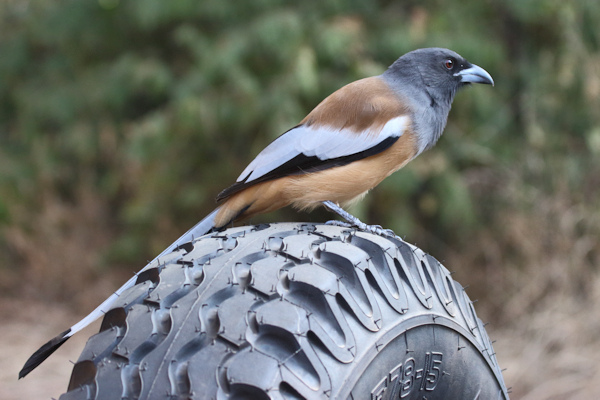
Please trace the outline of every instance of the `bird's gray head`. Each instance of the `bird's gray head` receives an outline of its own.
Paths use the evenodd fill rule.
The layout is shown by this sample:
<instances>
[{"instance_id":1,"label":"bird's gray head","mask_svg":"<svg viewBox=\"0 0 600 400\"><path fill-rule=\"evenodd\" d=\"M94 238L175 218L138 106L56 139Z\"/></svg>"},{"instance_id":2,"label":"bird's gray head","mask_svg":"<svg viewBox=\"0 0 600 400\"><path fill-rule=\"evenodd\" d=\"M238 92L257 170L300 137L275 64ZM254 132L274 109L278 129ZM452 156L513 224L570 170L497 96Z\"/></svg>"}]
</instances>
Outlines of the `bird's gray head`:
<instances>
[{"instance_id":1,"label":"bird's gray head","mask_svg":"<svg viewBox=\"0 0 600 400\"><path fill-rule=\"evenodd\" d=\"M484 69L472 64L458 54L450 50L441 48L426 48L412 51L404 55L394 62L383 75L407 87L416 86L426 90L433 97L433 101L442 101L451 103L456 92L460 88L471 83L494 84L492 77Z\"/></svg>"},{"instance_id":2,"label":"bird's gray head","mask_svg":"<svg viewBox=\"0 0 600 400\"><path fill-rule=\"evenodd\" d=\"M382 76L394 91L412 103L415 113L415 124L422 138L421 151L433 145L441 135L445 125L452 101L458 89L472 83L494 84L492 77L482 68L469 62L458 54L450 50L442 48L425 48L412 51L402 56L394 62Z\"/></svg>"}]
</instances>

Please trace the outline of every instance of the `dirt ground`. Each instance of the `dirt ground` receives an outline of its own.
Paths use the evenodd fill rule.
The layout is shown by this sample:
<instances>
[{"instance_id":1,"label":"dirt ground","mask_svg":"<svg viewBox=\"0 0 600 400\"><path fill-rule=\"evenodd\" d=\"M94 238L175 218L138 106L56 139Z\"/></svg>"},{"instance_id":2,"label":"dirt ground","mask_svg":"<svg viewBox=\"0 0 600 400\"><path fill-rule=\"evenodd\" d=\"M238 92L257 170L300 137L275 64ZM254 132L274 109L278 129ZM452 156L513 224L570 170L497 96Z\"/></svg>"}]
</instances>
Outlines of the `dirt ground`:
<instances>
[{"instance_id":1,"label":"dirt ground","mask_svg":"<svg viewBox=\"0 0 600 400\"><path fill-rule=\"evenodd\" d=\"M574 299L559 299L543 306L543 311L514 322L511 327L488 326L488 331L491 338L496 340L495 348L501 368L506 368L504 375L507 386L511 387L511 399L528 400L600 399L600 344L597 338L600 327L599 318L589 318L589 312L582 315L581 304ZM3 298L0 309L0 400L42 399L58 398L66 389L71 374L72 362L76 361L88 337L98 331L99 326L97 322L69 340L54 354L39 367L22 380L17 380L18 372L29 355L50 338L67 328L83 316L67 310L61 305ZM600 283L593 299L589 299L588 307L597 314L600 304Z\"/></svg>"}]
</instances>

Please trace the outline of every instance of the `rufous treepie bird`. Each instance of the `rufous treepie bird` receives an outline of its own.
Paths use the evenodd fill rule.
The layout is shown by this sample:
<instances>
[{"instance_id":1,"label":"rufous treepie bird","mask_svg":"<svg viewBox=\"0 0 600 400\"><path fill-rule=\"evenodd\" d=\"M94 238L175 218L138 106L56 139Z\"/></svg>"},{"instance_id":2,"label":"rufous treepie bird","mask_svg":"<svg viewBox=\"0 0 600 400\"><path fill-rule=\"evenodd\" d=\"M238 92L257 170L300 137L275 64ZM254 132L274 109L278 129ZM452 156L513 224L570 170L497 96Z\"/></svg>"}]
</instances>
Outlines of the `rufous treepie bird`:
<instances>
[{"instance_id":1,"label":"rufous treepie bird","mask_svg":"<svg viewBox=\"0 0 600 400\"><path fill-rule=\"evenodd\" d=\"M342 216L352 225L380 234L390 234L380 227L366 225L342 209L338 204L347 204L361 198L385 178L434 145L442 134L453 99L458 89L471 83L494 84L493 79L484 69L470 63L455 52L440 48L427 48L409 52L398 59L381 75L362 79L344 86L325 99L297 125L280 136L265 148L245 169L234 184L219 194L217 200L222 202L216 209L160 254L157 258L172 251L179 246L212 231L218 231L234 221L281 208L290 205L300 209L309 209L323 205ZM101 316L124 290L134 285L136 280L134 276L88 316L41 347L26 363L18 377L23 377L38 365L71 336Z\"/></svg>"}]
</instances>

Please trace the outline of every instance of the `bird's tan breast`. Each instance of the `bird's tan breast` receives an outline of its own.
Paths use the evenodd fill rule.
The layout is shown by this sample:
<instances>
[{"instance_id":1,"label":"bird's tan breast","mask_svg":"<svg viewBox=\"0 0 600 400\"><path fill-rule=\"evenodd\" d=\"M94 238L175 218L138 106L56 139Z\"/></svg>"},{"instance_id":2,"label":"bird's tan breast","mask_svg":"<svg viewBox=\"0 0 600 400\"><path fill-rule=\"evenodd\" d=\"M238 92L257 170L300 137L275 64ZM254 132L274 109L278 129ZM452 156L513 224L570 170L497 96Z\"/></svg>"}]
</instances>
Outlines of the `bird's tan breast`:
<instances>
[{"instance_id":1,"label":"bird's tan breast","mask_svg":"<svg viewBox=\"0 0 600 400\"><path fill-rule=\"evenodd\" d=\"M407 131L388 149L380 153L351 163L346 165L308 174L287 177L285 186L280 186L289 202L299 208L313 208L323 201L328 200L340 203L346 203L351 202L379 184L385 178L405 165L417 155L417 141L412 131Z\"/></svg>"}]
</instances>

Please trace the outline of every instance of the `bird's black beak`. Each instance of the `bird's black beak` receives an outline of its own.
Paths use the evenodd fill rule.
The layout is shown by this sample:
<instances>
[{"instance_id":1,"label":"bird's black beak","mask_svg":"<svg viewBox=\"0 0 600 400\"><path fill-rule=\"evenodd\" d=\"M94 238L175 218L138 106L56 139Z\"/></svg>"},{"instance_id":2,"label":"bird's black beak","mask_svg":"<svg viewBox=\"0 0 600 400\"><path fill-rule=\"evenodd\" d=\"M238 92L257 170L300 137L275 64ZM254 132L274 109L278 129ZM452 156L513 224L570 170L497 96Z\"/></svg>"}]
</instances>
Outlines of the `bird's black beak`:
<instances>
[{"instance_id":1,"label":"bird's black beak","mask_svg":"<svg viewBox=\"0 0 600 400\"><path fill-rule=\"evenodd\" d=\"M470 65L469 67L458 72L454 75L460 77L460 82L467 83L475 83L490 84L494 87L494 81L490 74L482 68L476 65Z\"/></svg>"}]
</instances>

